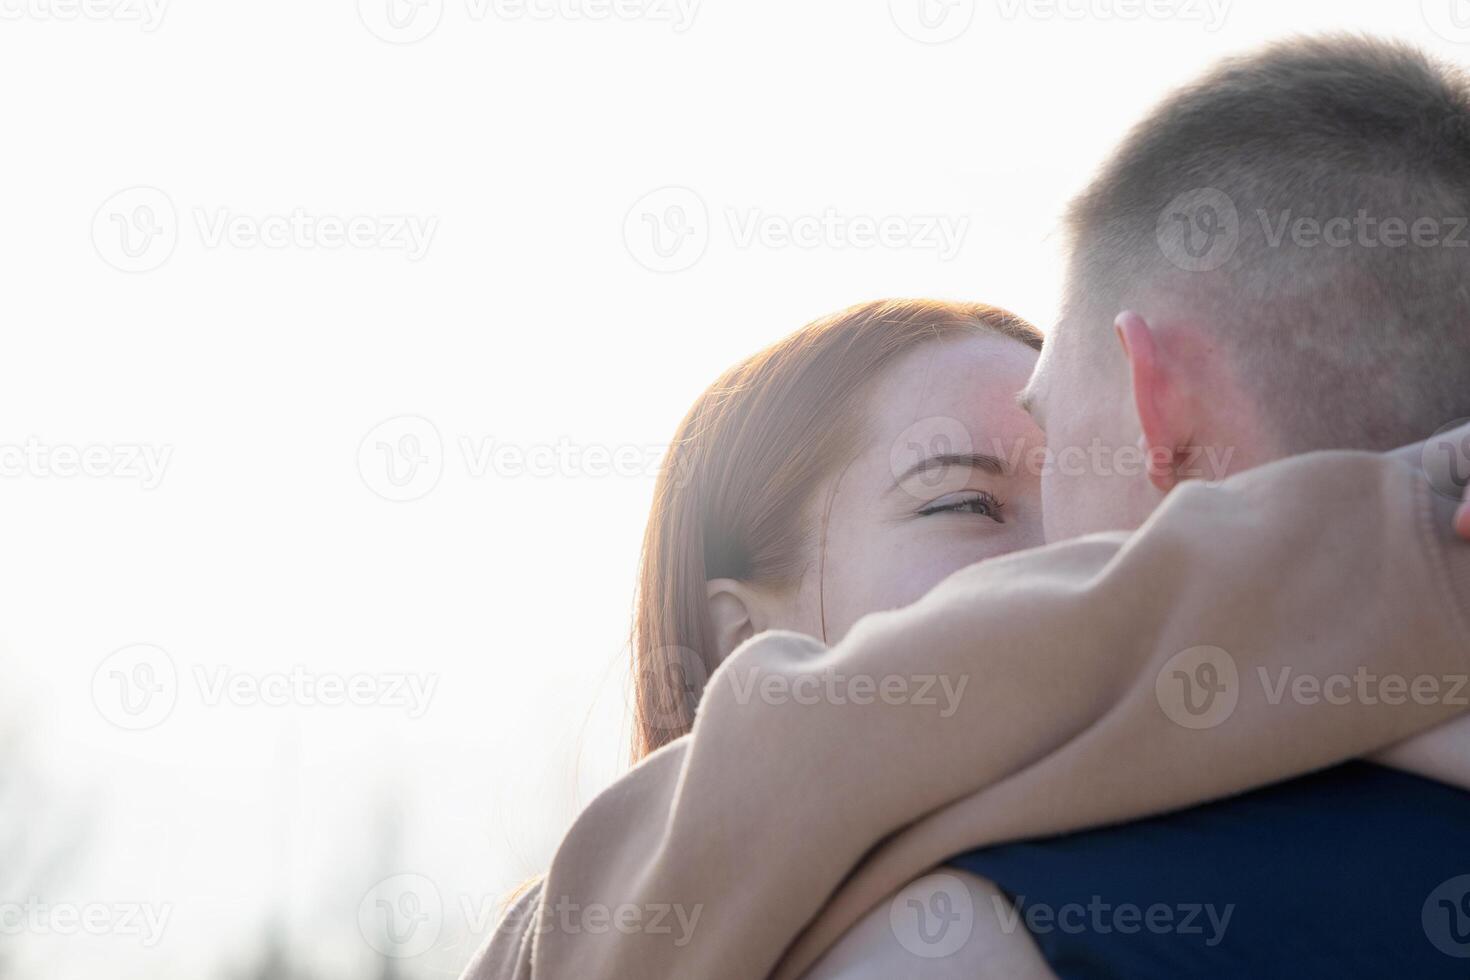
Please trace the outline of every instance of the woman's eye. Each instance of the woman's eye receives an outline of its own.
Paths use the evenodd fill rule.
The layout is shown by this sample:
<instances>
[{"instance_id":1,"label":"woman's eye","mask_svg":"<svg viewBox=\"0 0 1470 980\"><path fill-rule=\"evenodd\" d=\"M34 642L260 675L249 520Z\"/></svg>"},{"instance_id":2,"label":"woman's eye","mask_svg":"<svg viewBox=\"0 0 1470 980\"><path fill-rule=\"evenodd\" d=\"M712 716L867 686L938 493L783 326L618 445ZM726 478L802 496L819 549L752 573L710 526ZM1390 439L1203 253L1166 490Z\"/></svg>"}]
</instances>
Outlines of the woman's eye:
<instances>
[{"instance_id":1,"label":"woman's eye","mask_svg":"<svg viewBox=\"0 0 1470 980\"><path fill-rule=\"evenodd\" d=\"M1002 514L1002 502L989 493L982 491L972 491L940 498L922 508L918 513L922 516L928 516L940 513L951 513L972 514L988 517L999 523L1005 523Z\"/></svg>"}]
</instances>

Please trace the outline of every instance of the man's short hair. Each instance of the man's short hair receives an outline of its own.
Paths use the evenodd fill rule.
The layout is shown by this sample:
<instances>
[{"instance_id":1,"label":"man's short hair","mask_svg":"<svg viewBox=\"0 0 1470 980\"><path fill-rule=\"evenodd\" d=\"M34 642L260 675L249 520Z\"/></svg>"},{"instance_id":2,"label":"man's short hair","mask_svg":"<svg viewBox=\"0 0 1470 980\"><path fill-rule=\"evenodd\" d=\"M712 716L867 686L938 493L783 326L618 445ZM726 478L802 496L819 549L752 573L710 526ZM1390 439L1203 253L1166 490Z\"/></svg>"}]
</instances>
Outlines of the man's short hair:
<instances>
[{"instance_id":1,"label":"man's short hair","mask_svg":"<svg viewBox=\"0 0 1470 980\"><path fill-rule=\"evenodd\" d=\"M1470 86L1462 74L1408 45L1350 35L1279 42L1247 56L1228 59L1169 98L1135 128L1068 213L1074 247L1071 292L1077 307L1112 306L1099 329L1107 329L1115 310L1164 296L1218 330L1243 384L1258 400L1286 452L1337 447L1383 449L1420 439L1451 420L1470 416Z\"/></svg>"}]
</instances>

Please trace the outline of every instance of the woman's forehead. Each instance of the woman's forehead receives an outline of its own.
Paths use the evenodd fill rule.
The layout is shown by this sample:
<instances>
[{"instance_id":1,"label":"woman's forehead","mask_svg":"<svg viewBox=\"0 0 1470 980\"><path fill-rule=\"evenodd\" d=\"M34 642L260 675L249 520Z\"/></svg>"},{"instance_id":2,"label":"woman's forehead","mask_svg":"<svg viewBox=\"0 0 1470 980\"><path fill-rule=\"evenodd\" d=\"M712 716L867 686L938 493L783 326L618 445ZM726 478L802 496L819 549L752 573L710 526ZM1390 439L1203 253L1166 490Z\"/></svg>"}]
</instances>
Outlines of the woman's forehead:
<instances>
[{"instance_id":1,"label":"woman's forehead","mask_svg":"<svg viewBox=\"0 0 1470 980\"><path fill-rule=\"evenodd\" d=\"M874 436L895 435L908 428L928 428L938 432L953 428L956 420L979 436L985 431L1026 421L1015 399L1029 377L1037 355L1034 350L1011 338L990 334L977 335L927 344L898 359L874 386L868 400L868 414Z\"/></svg>"}]
</instances>

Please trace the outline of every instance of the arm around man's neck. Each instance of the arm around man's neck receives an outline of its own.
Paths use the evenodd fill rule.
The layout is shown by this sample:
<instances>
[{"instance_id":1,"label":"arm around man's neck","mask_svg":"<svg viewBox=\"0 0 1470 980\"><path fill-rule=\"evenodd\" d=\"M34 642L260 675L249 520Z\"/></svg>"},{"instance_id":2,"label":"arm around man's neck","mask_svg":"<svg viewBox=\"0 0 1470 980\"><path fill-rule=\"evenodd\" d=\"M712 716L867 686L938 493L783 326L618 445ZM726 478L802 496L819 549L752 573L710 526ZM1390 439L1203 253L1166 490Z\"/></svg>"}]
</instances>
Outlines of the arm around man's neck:
<instances>
[{"instance_id":1,"label":"arm around man's neck","mask_svg":"<svg viewBox=\"0 0 1470 980\"><path fill-rule=\"evenodd\" d=\"M742 647L710 678L692 735L664 748L592 801L568 833L538 894L498 931L469 977L796 977L873 904L949 856L976 846L1120 821L1199 803L1384 749L1461 713L1445 687L1470 671L1470 547L1452 542L1450 514L1416 462L1375 454L1326 452L1272 464L1215 486L1181 486L1138 533L1081 539L982 563L958 573L912 607L867 618L832 649L794 634L767 634ZM638 928L567 928L568 907L639 911ZM1384 697L1384 678L1440 684L1435 696ZM647 926L655 910L682 913L687 930Z\"/></svg>"}]
</instances>

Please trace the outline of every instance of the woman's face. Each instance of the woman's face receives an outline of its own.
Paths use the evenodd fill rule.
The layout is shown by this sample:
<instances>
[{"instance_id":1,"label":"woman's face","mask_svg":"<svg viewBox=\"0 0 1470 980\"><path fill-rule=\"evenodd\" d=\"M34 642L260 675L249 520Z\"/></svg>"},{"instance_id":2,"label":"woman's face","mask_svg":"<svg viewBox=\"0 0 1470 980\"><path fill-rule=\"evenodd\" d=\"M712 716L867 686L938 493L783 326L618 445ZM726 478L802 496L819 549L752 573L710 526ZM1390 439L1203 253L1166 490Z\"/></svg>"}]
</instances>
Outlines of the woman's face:
<instances>
[{"instance_id":1,"label":"woman's face","mask_svg":"<svg viewBox=\"0 0 1470 980\"><path fill-rule=\"evenodd\" d=\"M1037 353L1023 343L998 335L980 334L925 344L901 358L879 379L868 400L868 423L858 457L819 488L809 512L814 558L781 617L796 621L776 624L835 642L863 615L912 603L956 570L983 559L1043 544L1037 454L1045 437L1015 401L1036 362Z\"/></svg>"}]
</instances>

